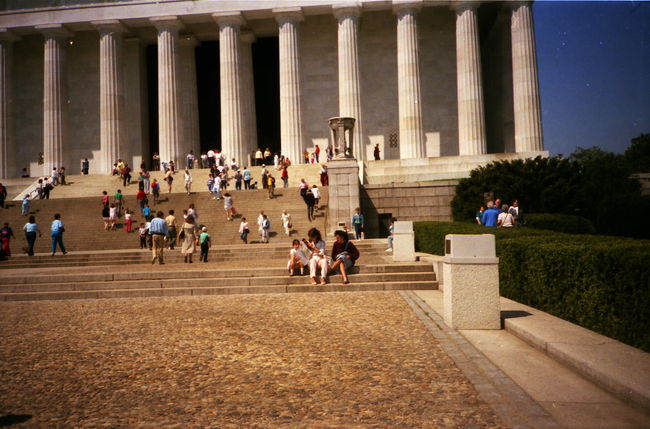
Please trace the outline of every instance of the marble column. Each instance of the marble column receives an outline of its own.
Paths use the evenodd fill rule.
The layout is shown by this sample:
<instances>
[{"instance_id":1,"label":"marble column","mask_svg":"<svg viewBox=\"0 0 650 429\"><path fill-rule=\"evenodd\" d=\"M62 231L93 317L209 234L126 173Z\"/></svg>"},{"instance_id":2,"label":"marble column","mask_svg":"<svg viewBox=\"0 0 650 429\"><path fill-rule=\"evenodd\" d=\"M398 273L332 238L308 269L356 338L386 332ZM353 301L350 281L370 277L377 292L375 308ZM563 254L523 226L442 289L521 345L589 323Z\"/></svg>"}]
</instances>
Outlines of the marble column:
<instances>
[{"instance_id":1,"label":"marble column","mask_svg":"<svg viewBox=\"0 0 650 429\"><path fill-rule=\"evenodd\" d=\"M54 167L58 168L64 165L64 151L68 135L68 105L66 63L66 50L65 43L72 34L66 28L59 24L54 24L35 27L44 35L44 72L43 113L44 120L43 131L43 153L44 157L43 175L49 175Z\"/></svg>"},{"instance_id":2,"label":"marble column","mask_svg":"<svg viewBox=\"0 0 650 429\"><path fill-rule=\"evenodd\" d=\"M243 78L242 95L244 106L244 128L246 148L249 155L253 158L253 154L258 148L256 115L255 96L255 91L253 69L252 44L256 39L252 32L247 31L242 33L242 72Z\"/></svg>"},{"instance_id":3,"label":"marble column","mask_svg":"<svg viewBox=\"0 0 650 429\"><path fill-rule=\"evenodd\" d=\"M459 155L478 155L487 153L481 68L480 47L477 17L476 11L479 4L468 2L459 4L455 9L456 15L456 42L457 76L458 125L459 141Z\"/></svg>"},{"instance_id":4,"label":"marble column","mask_svg":"<svg viewBox=\"0 0 650 429\"><path fill-rule=\"evenodd\" d=\"M180 49L181 79L182 83L181 100L182 109L181 122L183 129L183 155L193 151L196 159L198 160L200 155L199 114L198 109L198 93L196 71L195 49L198 43L195 37L191 35L182 35L180 38ZM185 167L185 161L181 165Z\"/></svg>"},{"instance_id":5,"label":"marble column","mask_svg":"<svg viewBox=\"0 0 650 429\"><path fill-rule=\"evenodd\" d=\"M358 47L358 25L360 13L360 6L355 4L351 5L342 4L333 6L333 11L338 21L338 76L339 98L339 116L346 117L352 117L356 119L353 134L353 140L352 155L358 160L365 160L366 156L363 135L363 124L361 110L361 94Z\"/></svg>"},{"instance_id":6,"label":"marble column","mask_svg":"<svg viewBox=\"0 0 650 429\"><path fill-rule=\"evenodd\" d=\"M13 42L18 39L10 30L4 29L0 29L0 178L7 178L12 177L19 172L15 163L15 142L13 118L12 114L13 94L12 80L13 58Z\"/></svg>"},{"instance_id":7,"label":"marble column","mask_svg":"<svg viewBox=\"0 0 650 429\"><path fill-rule=\"evenodd\" d=\"M397 52L398 74L399 120L400 159L426 158L426 151L422 121L421 98L419 67L419 59L418 36L416 16L423 2L394 2L393 9L397 16Z\"/></svg>"},{"instance_id":8,"label":"marble column","mask_svg":"<svg viewBox=\"0 0 650 429\"><path fill-rule=\"evenodd\" d=\"M280 72L280 108L281 130L281 152L293 162L298 163L302 162L304 149L301 103L301 71L299 47L299 24L303 19L301 8L288 8L272 9L279 26L279 50Z\"/></svg>"},{"instance_id":9,"label":"marble column","mask_svg":"<svg viewBox=\"0 0 650 429\"><path fill-rule=\"evenodd\" d=\"M123 33L125 29L118 20L98 21L92 23L100 33L100 128L101 172L109 174L112 170L112 164L124 158L123 146L125 145L125 126L124 105L125 95L122 71L124 66L123 61Z\"/></svg>"},{"instance_id":10,"label":"marble column","mask_svg":"<svg viewBox=\"0 0 650 429\"><path fill-rule=\"evenodd\" d=\"M241 44L240 28L244 21L243 16L238 12L232 13L217 13L212 15L219 26L220 72L221 118L221 148L226 160L234 158L240 163L246 159L247 152L244 139L244 104L242 99Z\"/></svg>"},{"instance_id":11,"label":"marble column","mask_svg":"<svg viewBox=\"0 0 650 429\"><path fill-rule=\"evenodd\" d=\"M521 152L544 151L541 121L540 98L537 71L536 53L533 22L530 2L517 2L512 5L511 28L512 50L513 85L515 135L515 152Z\"/></svg>"},{"instance_id":12,"label":"marble column","mask_svg":"<svg viewBox=\"0 0 650 429\"><path fill-rule=\"evenodd\" d=\"M180 101L179 56L179 32L181 25L180 21L174 16L162 17L150 18L151 22L156 26L158 33L157 55L158 59L158 104L159 152L161 163L173 160L178 167L182 166L185 158L183 151L182 138L183 140L180 118L181 105Z\"/></svg>"}]
</instances>

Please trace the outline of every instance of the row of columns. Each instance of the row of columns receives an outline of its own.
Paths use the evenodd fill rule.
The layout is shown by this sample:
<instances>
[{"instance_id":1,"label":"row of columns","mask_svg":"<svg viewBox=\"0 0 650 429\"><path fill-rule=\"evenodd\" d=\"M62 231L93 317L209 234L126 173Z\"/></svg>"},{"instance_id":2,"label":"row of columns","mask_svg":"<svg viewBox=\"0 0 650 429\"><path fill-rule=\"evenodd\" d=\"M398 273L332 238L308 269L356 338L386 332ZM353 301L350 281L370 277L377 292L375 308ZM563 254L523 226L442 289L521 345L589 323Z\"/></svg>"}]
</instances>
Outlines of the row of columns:
<instances>
[{"instance_id":1,"label":"row of columns","mask_svg":"<svg viewBox=\"0 0 650 429\"><path fill-rule=\"evenodd\" d=\"M158 31L159 154L162 160L179 162L189 150L199 153L198 109L194 49L198 41L192 36L179 35L182 25L176 16L149 18ZM240 31L245 22L240 12L212 14L219 28L220 58L222 152L244 163L249 153L257 146L251 44L255 41L253 34ZM459 155L474 155L487 153L476 2L456 3L456 36ZM511 25L515 134L515 152L543 151L539 93L533 24L529 2L513 3ZM394 12L397 16L397 61L398 69L400 158L419 158L427 156L422 122L417 15L422 1L395 2ZM124 27L117 21L95 21L94 25L100 33L100 103L102 170L109 172L114 161L123 156L125 140L125 95L122 52ZM300 8L272 9L279 28L281 147L283 154L296 161L301 159L304 148L299 43L299 23L304 19ZM67 136L67 94L65 74L65 40L72 35L60 24L36 27L44 34L44 150L45 172L63 164L63 146ZM333 5L333 12L338 22L339 115L356 117L353 153L358 159L365 159L358 45L360 6L356 4ZM16 39L8 30L0 30L0 177L7 177L12 161L13 140L11 125L11 44Z\"/></svg>"}]
</instances>

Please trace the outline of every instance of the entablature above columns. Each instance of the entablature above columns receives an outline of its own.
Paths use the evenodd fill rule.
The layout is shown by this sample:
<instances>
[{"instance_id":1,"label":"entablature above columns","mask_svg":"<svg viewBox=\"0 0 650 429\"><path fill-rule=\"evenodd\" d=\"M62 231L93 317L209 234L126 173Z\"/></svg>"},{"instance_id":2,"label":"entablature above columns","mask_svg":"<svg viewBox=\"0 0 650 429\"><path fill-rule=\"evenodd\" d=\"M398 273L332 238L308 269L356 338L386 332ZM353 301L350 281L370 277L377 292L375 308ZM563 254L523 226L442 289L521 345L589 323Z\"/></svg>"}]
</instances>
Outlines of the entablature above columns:
<instances>
[{"instance_id":1,"label":"entablature above columns","mask_svg":"<svg viewBox=\"0 0 650 429\"><path fill-rule=\"evenodd\" d=\"M332 12L337 19L346 18L346 17L357 18L361 15L362 7L359 2L354 2L350 3L346 3L336 4L332 6Z\"/></svg>"},{"instance_id":2,"label":"entablature above columns","mask_svg":"<svg viewBox=\"0 0 650 429\"><path fill-rule=\"evenodd\" d=\"M124 33L128 31L124 25L118 20L101 20L97 21L92 21L91 24L98 30L100 34L113 33Z\"/></svg>"},{"instance_id":3,"label":"entablature above columns","mask_svg":"<svg viewBox=\"0 0 650 429\"><path fill-rule=\"evenodd\" d=\"M61 24L49 24L45 25L42 25L35 27L38 31L42 33L45 37L50 38L61 39L65 39L73 36L73 33Z\"/></svg>"},{"instance_id":4,"label":"entablature above columns","mask_svg":"<svg viewBox=\"0 0 650 429\"><path fill-rule=\"evenodd\" d=\"M228 25L242 26L246 24L246 21L243 16L241 12L221 12L212 14L212 16L215 21L220 27Z\"/></svg>"},{"instance_id":5,"label":"entablature above columns","mask_svg":"<svg viewBox=\"0 0 650 429\"><path fill-rule=\"evenodd\" d=\"M304 20L304 15L301 7L287 7L285 8L277 8L271 10L276 20L280 25L286 22L299 22Z\"/></svg>"},{"instance_id":6,"label":"entablature above columns","mask_svg":"<svg viewBox=\"0 0 650 429\"><path fill-rule=\"evenodd\" d=\"M163 16L159 17L152 17L148 20L155 26L158 31L171 30L175 31L179 31L185 28L183 24L177 16Z\"/></svg>"}]
</instances>

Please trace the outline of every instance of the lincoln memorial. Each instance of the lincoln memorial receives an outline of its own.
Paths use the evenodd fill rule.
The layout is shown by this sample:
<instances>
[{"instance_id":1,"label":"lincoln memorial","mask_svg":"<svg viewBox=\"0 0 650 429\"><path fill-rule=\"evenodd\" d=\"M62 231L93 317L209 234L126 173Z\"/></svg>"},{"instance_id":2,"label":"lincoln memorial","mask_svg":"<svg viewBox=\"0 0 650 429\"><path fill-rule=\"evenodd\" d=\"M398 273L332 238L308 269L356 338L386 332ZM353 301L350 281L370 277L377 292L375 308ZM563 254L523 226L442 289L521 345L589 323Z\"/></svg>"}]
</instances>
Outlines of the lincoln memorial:
<instances>
[{"instance_id":1,"label":"lincoln memorial","mask_svg":"<svg viewBox=\"0 0 650 429\"><path fill-rule=\"evenodd\" d=\"M137 167L157 151L163 161L181 162L191 149L196 154L219 147L225 156L245 163L258 147L280 153L299 163L304 153L318 145L323 151L331 142L328 118L339 116L355 118L352 153L358 161L373 162L374 147L379 146L382 161L509 154L527 156L544 155L533 21L530 2L406 1L367 0L354 2L328 1L131 0L117 1L87 0L4 0L0 13L0 177L15 177L25 166L33 177L49 173L53 167L65 166L69 173L78 173L80 159L90 159L90 173L108 173L118 157Z\"/></svg>"}]
</instances>

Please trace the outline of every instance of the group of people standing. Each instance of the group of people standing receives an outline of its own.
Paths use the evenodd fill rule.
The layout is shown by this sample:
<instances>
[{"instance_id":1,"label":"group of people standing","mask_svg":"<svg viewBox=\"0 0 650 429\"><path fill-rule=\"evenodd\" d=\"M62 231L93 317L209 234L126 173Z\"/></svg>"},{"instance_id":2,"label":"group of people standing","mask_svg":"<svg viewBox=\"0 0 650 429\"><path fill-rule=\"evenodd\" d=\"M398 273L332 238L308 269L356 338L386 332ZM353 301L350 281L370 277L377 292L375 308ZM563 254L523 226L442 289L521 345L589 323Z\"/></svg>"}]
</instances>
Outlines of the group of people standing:
<instances>
[{"instance_id":1,"label":"group of people standing","mask_svg":"<svg viewBox=\"0 0 650 429\"><path fill-rule=\"evenodd\" d=\"M523 213L518 200L514 200L510 206L506 204L501 204L501 199L497 198L494 202L490 201L486 204L487 208L483 206L480 207L475 216L475 220L477 224L489 227L501 227L505 228L514 227L519 227L525 225Z\"/></svg>"}]
</instances>

